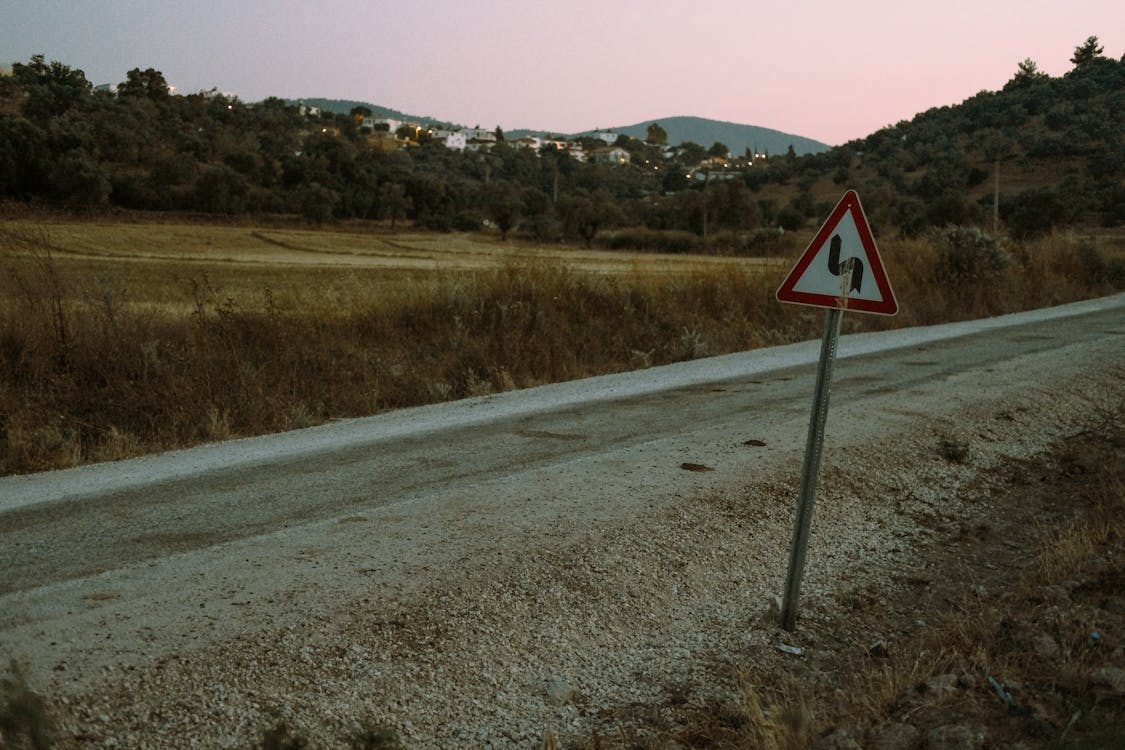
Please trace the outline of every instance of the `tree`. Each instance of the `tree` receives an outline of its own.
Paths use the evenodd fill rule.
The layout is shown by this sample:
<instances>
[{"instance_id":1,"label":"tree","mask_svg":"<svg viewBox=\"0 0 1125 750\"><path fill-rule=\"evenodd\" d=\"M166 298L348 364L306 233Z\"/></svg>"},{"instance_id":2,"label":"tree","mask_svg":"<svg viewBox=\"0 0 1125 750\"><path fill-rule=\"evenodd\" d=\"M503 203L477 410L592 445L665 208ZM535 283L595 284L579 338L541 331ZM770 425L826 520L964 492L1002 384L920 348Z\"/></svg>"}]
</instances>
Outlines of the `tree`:
<instances>
[{"instance_id":1,"label":"tree","mask_svg":"<svg viewBox=\"0 0 1125 750\"><path fill-rule=\"evenodd\" d=\"M209 168L200 175L195 184L194 193L197 208L206 212L232 214L241 213L246 207L246 198L249 192L249 183L244 177L225 165L220 165Z\"/></svg>"},{"instance_id":2,"label":"tree","mask_svg":"<svg viewBox=\"0 0 1125 750\"><path fill-rule=\"evenodd\" d=\"M620 219L621 213L612 196L602 188L592 194L582 190L561 200L560 208L566 231L578 235L584 240L586 247L590 247L597 234L601 229L614 223Z\"/></svg>"},{"instance_id":3,"label":"tree","mask_svg":"<svg viewBox=\"0 0 1125 750\"><path fill-rule=\"evenodd\" d=\"M1018 64L1016 73L1010 81L1005 85L1004 89L1007 90L1014 88L1023 87L1044 81L1049 80L1050 76L1046 73L1040 70L1035 62L1031 58L1027 58Z\"/></svg>"},{"instance_id":4,"label":"tree","mask_svg":"<svg viewBox=\"0 0 1125 750\"><path fill-rule=\"evenodd\" d=\"M394 229L398 219L405 217L406 213L411 207L411 200L406 195L404 184L396 183L384 183L380 188L379 197L382 215L391 219L391 228Z\"/></svg>"},{"instance_id":5,"label":"tree","mask_svg":"<svg viewBox=\"0 0 1125 750\"><path fill-rule=\"evenodd\" d=\"M1084 43L1076 48L1071 60L1074 65L1076 70L1081 70L1087 68L1098 60L1105 59L1102 55L1104 48L1100 45L1096 36L1090 36Z\"/></svg>"},{"instance_id":6,"label":"tree","mask_svg":"<svg viewBox=\"0 0 1125 750\"><path fill-rule=\"evenodd\" d=\"M715 141L708 151L708 155L713 157L726 158L730 156L730 150L726 145L720 142Z\"/></svg>"},{"instance_id":7,"label":"tree","mask_svg":"<svg viewBox=\"0 0 1125 750\"><path fill-rule=\"evenodd\" d=\"M680 144L677 150L679 157L685 165L692 166L699 164L706 157L707 153L705 149L700 145L689 141L685 141Z\"/></svg>"},{"instance_id":8,"label":"tree","mask_svg":"<svg viewBox=\"0 0 1125 750\"><path fill-rule=\"evenodd\" d=\"M340 203L340 196L337 192L317 183L312 183L302 190L299 198L301 215L318 226L332 218L334 208Z\"/></svg>"},{"instance_id":9,"label":"tree","mask_svg":"<svg viewBox=\"0 0 1125 750\"><path fill-rule=\"evenodd\" d=\"M71 68L57 61L46 63L43 55L34 55L27 64L17 63L12 64L12 76L23 89L26 95L23 112L29 120L43 122L51 117L58 116L88 100L91 96L92 86L87 80L83 71Z\"/></svg>"},{"instance_id":10,"label":"tree","mask_svg":"<svg viewBox=\"0 0 1125 750\"><path fill-rule=\"evenodd\" d=\"M50 153L46 134L27 119L14 117L0 117L0 196L18 199L28 199L41 187Z\"/></svg>"},{"instance_id":11,"label":"tree","mask_svg":"<svg viewBox=\"0 0 1125 750\"><path fill-rule=\"evenodd\" d=\"M496 180L485 187L484 202L485 215L495 224L501 233L501 239L506 241L508 233L519 224L524 206L521 188L517 184L503 180Z\"/></svg>"},{"instance_id":12,"label":"tree","mask_svg":"<svg viewBox=\"0 0 1125 750\"><path fill-rule=\"evenodd\" d=\"M665 145L667 141L667 134L664 128L657 123L653 123L648 126L646 133L646 142L652 145L661 146Z\"/></svg>"},{"instance_id":13,"label":"tree","mask_svg":"<svg viewBox=\"0 0 1125 750\"><path fill-rule=\"evenodd\" d=\"M142 72L138 67L127 72L125 81L118 85L118 97L131 98L129 97L146 98L158 102L166 101L170 95L169 87L162 73L150 67Z\"/></svg>"},{"instance_id":14,"label":"tree","mask_svg":"<svg viewBox=\"0 0 1125 750\"><path fill-rule=\"evenodd\" d=\"M81 149L72 149L58 159L48 175L48 188L56 202L65 206L77 208L91 208L104 207L107 203L112 189L109 177L98 163Z\"/></svg>"}]
</instances>

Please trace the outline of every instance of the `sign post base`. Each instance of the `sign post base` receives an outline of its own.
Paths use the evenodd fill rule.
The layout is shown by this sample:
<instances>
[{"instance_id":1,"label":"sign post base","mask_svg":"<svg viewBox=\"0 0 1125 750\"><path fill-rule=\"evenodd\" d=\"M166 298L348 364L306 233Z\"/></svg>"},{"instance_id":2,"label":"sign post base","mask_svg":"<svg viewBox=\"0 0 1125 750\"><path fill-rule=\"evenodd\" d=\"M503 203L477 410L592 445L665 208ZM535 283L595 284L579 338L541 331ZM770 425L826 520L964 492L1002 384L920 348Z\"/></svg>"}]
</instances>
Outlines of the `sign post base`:
<instances>
[{"instance_id":1,"label":"sign post base","mask_svg":"<svg viewBox=\"0 0 1125 750\"><path fill-rule=\"evenodd\" d=\"M827 308L824 332L819 360L818 371L798 500L795 527L791 547L787 578L781 613L781 627L790 632L796 627L799 593L804 569L823 443L831 384L843 314L843 309Z\"/></svg>"}]
</instances>

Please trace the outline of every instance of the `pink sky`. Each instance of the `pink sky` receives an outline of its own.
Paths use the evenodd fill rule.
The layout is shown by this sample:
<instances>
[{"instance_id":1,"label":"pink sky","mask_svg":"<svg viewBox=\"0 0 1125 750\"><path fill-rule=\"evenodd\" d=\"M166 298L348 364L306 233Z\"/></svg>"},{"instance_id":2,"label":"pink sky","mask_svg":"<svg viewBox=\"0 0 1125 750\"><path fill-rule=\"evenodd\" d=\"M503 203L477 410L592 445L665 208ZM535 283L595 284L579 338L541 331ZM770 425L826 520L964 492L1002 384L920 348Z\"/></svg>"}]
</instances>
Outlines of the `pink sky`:
<instances>
[{"instance_id":1,"label":"pink sky","mask_svg":"<svg viewBox=\"0 0 1125 750\"><path fill-rule=\"evenodd\" d=\"M1052 76L1067 72L1074 49L1090 35L1098 36L1108 56L1120 59L1125 50L1125 3L1121 0L970 0L923 3L883 0L829 2L825 0L680 2L657 0L487 1L277 0L0 0L0 62L25 62L36 52L84 70L94 83L119 82L132 67L157 68L183 93L216 87L251 102L269 96L355 99L462 124L571 132L690 115L768 127L837 145L936 106L956 104L981 90L999 90L1026 57Z\"/></svg>"}]
</instances>

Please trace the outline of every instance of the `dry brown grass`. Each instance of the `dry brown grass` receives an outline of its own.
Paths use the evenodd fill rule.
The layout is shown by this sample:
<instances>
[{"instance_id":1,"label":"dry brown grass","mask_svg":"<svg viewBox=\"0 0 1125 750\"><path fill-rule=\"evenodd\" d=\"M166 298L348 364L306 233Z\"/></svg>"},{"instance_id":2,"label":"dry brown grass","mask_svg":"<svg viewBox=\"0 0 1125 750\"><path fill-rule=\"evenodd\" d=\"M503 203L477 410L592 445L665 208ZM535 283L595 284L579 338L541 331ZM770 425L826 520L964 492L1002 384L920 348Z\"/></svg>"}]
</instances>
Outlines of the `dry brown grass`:
<instances>
[{"instance_id":1,"label":"dry brown grass","mask_svg":"<svg viewBox=\"0 0 1125 750\"><path fill-rule=\"evenodd\" d=\"M820 335L818 311L776 303L772 294L792 259L773 260L645 255L488 243L477 237L349 231L317 232L289 227L82 222L24 217L0 223L0 474L35 471L313 425L334 419L806 339ZM942 278L936 250L927 242L886 242L882 249L902 310L898 317L848 316L845 331L934 323L1068 301L1113 290L1105 265L1114 258L1077 240L1062 238L1027 247L1005 275L950 285Z\"/></svg>"},{"instance_id":2,"label":"dry brown grass","mask_svg":"<svg viewBox=\"0 0 1125 750\"><path fill-rule=\"evenodd\" d=\"M811 747L849 748L844 733L861 747L881 747L891 727L908 726L915 739L887 747L927 747L927 735L943 726L962 726L987 737L983 747L1066 748L1115 748L1125 746L1125 701L1099 684L1099 670L1120 668L1125 615L1125 465L1120 459L1125 443L1124 410L1112 423L1058 445L1052 453L1010 467L1037 477L995 503L1004 513L989 539L960 548L949 539L937 542L928 562L935 575L934 591L923 602L915 592L880 591L881 604L839 597L834 612L816 624L820 646L802 660L761 651L730 680L730 698L701 705L676 697L626 720L615 733L572 743L573 748L670 750L684 748L796 750ZM911 633L874 655L863 635L902 629ZM923 612L929 625L914 628L911 623Z\"/></svg>"}]
</instances>

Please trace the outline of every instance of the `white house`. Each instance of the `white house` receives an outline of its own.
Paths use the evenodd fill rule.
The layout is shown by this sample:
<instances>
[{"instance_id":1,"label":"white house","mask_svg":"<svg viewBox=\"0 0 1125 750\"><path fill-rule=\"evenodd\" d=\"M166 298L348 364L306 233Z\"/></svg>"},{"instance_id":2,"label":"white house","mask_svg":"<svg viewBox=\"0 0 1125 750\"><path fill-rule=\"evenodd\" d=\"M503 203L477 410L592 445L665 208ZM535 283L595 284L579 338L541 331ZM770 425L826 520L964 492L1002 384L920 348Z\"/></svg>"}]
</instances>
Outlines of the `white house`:
<instances>
[{"instance_id":1,"label":"white house","mask_svg":"<svg viewBox=\"0 0 1125 750\"><path fill-rule=\"evenodd\" d=\"M542 145L542 141L540 138L528 135L511 141L509 143L513 148L522 149L531 149L537 152L539 151Z\"/></svg>"},{"instance_id":2,"label":"white house","mask_svg":"<svg viewBox=\"0 0 1125 750\"><path fill-rule=\"evenodd\" d=\"M627 165L630 161L630 155L628 151L620 147L607 147L593 150L590 154L590 158L593 162L598 163L618 165Z\"/></svg>"},{"instance_id":3,"label":"white house","mask_svg":"<svg viewBox=\"0 0 1125 750\"><path fill-rule=\"evenodd\" d=\"M403 122L399 120L387 118L379 118L371 116L363 118L360 125L361 129L365 129L371 131L378 129L383 130L381 126L385 125L387 131L392 133L396 132Z\"/></svg>"},{"instance_id":4,"label":"white house","mask_svg":"<svg viewBox=\"0 0 1125 750\"><path fill-rule=\"evenodd\" d=\"M467 139L464 131L456 131L441 129L434 129L430 134L431 139L436 142L442 143L446 148L453 150L464 151L467 145Z\"/></svg>"}]
</instances>

